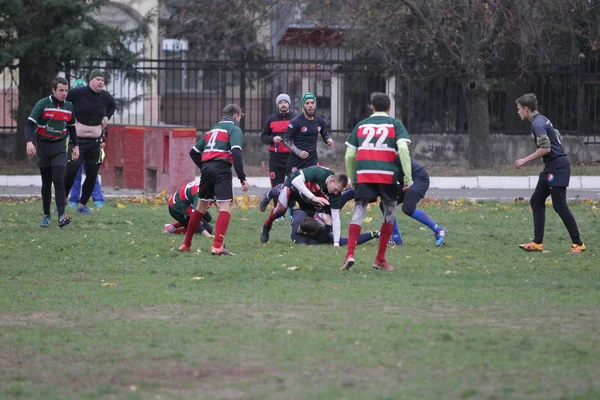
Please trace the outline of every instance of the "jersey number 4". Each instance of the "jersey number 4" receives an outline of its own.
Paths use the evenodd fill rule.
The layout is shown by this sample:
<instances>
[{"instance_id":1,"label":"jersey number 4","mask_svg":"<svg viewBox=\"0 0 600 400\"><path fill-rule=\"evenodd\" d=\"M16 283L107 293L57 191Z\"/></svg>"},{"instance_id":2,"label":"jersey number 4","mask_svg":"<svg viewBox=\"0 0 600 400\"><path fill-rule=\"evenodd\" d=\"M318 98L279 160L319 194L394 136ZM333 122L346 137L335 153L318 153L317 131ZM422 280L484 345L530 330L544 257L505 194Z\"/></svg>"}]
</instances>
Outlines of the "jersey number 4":
<instances>
[{"instance_id":1,"label":"jersey number 4","mask_svg":"<svg viewBox=\"0 0 600 400\"><path fill-rule=\"evenodd\" d=\"M220 131L214 130L210 131L206 134L205 141L208 137L208 139L205 143L205 149L212 150L213 150L216 144L217 139L219 132Z\"/></svg>"},{"instance_id":2,"label":"jersey number 4","mask_svg":"<svg viewBox=\"0 0 600 400\"><path fill-rule=\"evenodd\" d=\"M385 142L389 134L389 131L387 127L382 126L376 127L368 126L363 129L363 135L366 136L361 146L361 147L378 148L387 148L388 146ZM377 138L376 143L371 143L375 138Z\"/></svg>"}]
</instances>

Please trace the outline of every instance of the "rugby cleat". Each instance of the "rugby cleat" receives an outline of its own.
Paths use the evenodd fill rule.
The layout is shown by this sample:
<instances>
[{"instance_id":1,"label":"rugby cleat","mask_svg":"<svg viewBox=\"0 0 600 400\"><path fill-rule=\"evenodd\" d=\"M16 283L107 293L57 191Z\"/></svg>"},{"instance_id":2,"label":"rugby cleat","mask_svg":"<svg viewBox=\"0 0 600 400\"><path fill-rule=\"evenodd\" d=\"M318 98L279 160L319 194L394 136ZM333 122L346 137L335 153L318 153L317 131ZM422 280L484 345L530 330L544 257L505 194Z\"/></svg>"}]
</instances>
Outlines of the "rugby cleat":
<instances>
[{"instance_id":1,"label":"rugby cleat","mask_svg":"<svg viewBox=\"0 0 600 400\"><path fill-rule=\"evenodd\" d=\"M58 223L57 223L59 228L61 228L69 224L73 220L67 215L65 214L59 218Z\"/></svg>"},{"instance_id":2,"label":"rugby cleat","mask_svg":"<svg viewBox=\"0 0 600 400\"><path fill-rule=\"evenodd\" d=\"M51 222L51 218L50 215L44 215L44 217L40 224L40 227L49 227Z\"/></svg>"},{"instance_id":3,"label":"rugby cleat","mask_svg":"<svg viewBox=\"0 0 600 400\"><path fill-rule=\"evenodd\" d=\"M77 208L76 212L79 214L93 214L93 211L87 207L85 206L81 206L83 207Z\"/></svg>"},{"instance_id":4,"label":"rugby cleat","mask_svg":"<svg viewBox=\"0 0 600 400\"><path fill-rule=\"evenodd\" d=\"M344 261L341 267L340 266L340 271L343 271L348 270L354 265L355 261L355 260L353 256L348 256Z\"/></svg>"},{"instance_id":5,"label":"rugby cleat","mask_svg":"<svg viewBox=\"0 0 600 400\"><path fill-rule=\"evenodd\" d=\"M573 243L568 253L571 254L579 254L586 250L586 247L584 243L583 243L580 245Z\"/></svg>"},{"instance_id":6,"label":"rugby cleat","mask_svg":"<svg viewBox=\"0 0 600 400\"><path fill-rule=\"evenodd\" d=\"M389 264L385 261L375 260L375 261L372 266L373 266L374 269L381 270L393 271L396 269L391 265Z\"/></svg>"},{"instance_id":7,"label":"rugby cleat","mask_svg":"<svg viewBox=\"0 0 600 400\"><path fill-rule=\"evenodd\" d=\"M176 228L171 224L165 224L162 233L165 234L170 234L175 232L176 230Z\"/></svg>"},{"instance_id":8,"label":"rugby cleat","mask_svg":"<svg viewBox=\"0 0 600 400\"><path fill-rule=\"evenodd\" d=\"M267 243L269 240L269 233L271 229L272 228L266 225L263 225L263 227L260 235L260 239L261 243Z\"/></svg>"},{"instance_id":9,"label":"rugby cleat","mask_svg":"<svg viewBox=\"0 0 600 400\"><path fill-rule=\"evenodd\" d=\"M179 247L179 251L181 252L190 251L191 245L188 245L184 243Z\"/></svg>"},{"instance_id":10,"label":"rugby cleat","mask_svg":"<svg viewBox=\"0 0 600 400\"><path fill-rule=\"evenodd\" d=\"M392 235L389 240L388 243L390 245L403 245L403 241L400 235Z\"/></svg>"},{"instance_id":11,"label":"rugby cleat","mask_svg":"<svg viewBox=\"0 0 600 400\"><path fill-rule=\"evenodd\" d=\"M447 230L443 228L440 228L436 234L435 233L436 247L438 247L445 243L446 236L447 234Z\"/></svg>"},{"instance_id":12,"label":"rugby cleat","mask_svg":"<svg viewBox=\"0 0 600 400\"><path fill-rule=\"evenodd\" d=\"M211 246L211 255L220 256L224 255L235 256L235 254L231 252L222 246L218 248Z\"/></svg>"},{"instance_id":13,"label":"rugby cleat","mask_svg":"<svg viewBox=\"0 0 600 400\"><path fill-rule=\"evenodd\" d=\"M259 204L259 210L263 213L266 209L270 201L269 192L266 192L261 200Z\"/></svg>"},{"instance_id":14,"label":"rugby cleat","mask_svg":"<svg viewBox=\"0 0 600 400\"><path fill-rule=\"evenodd\" d=\"M520 248L526 251L538 251L543 252L544 250L544 244L538 244L532 241L533 242L531 242L524 244L520 244L519 247Z\"/></svg>"}]
</instances>

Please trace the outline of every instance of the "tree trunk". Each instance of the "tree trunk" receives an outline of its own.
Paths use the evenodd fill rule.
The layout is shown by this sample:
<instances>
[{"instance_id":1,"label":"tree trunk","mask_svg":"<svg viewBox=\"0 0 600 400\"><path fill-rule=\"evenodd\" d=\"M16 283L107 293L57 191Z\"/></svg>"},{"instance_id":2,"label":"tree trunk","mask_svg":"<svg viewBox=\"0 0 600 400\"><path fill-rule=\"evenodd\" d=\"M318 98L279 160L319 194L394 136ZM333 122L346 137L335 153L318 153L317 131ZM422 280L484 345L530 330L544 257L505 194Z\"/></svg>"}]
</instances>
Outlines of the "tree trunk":
<instances>
[{"instance_id":1,"label":"tree trunk","mask_svg":"<svg viewBox=\"0 0 600 400\"><path fill-rule=\"evenodd\" d=\"M492 163L489 122L488 94L489 88L484 79L483 75L474 77L465 81L463 85L463 91L465 95L465 100L468 124L469 139L468 154L468 160L472 169L477 169L490 167Z\"/></svg>"},{"instance_id":2,"label":"tree trunk","mask_svg":"<svg viewBox=\"0 0 600 400\"><path fill-rule=\"evenodd\" d=\"M35 61L35 53L32 58L24 57L19 60L19 86L18 97L17 120L17 130L15 156L16 160L24 160L26 157L26 145L24 129L27 120L36 102L43 97L51 94L50 88L52 79L56 76L56 69L49 66L38 65Z\"/></svg>"}]
</instances>

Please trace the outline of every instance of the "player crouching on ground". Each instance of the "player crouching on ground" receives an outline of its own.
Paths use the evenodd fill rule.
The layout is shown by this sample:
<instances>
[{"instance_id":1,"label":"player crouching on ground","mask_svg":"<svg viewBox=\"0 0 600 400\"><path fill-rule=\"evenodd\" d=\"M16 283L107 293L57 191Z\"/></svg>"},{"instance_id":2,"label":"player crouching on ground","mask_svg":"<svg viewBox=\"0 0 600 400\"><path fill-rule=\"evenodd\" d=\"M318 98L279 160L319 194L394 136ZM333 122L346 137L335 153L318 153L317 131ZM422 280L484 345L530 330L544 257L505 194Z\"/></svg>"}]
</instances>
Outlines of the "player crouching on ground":
<instances>
[{"instance_id":1,"label":"player crouching on ground","mask_svg":"<svg viewBox=\"0 0 600 400\"><path fill-rule=\"evenodd\" d=\"M171 198L168 206L170 215L177 221L164 225L163 233L168 234L185 234L193 209L197 206L199 197L199 188L200 180L195 180L188 183L175 192ZM213 227L208 223L213 220L208 210L204 215L202 220L196 231L206 237L212 237Z\"/></svg>"}]
</instances>

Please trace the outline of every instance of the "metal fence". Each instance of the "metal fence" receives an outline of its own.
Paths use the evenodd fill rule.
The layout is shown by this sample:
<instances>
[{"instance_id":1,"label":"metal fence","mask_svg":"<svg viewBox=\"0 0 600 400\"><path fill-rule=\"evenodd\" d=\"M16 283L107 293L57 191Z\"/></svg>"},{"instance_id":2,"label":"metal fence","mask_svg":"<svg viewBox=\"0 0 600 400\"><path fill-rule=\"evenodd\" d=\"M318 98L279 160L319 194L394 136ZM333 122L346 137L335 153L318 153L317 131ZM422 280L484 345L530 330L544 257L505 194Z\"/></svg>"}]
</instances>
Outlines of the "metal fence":
<instances>
[{"instance_id":1,"label":"metal fence","mask_svg":"<svg viewBox=\"0 0 600 400\"><path fill-rule=\"evenodd\" d=\"M403 120L410 133L438 133L461 134L467 132L468 128L462 85L443 75L428 79L408 79L402 76L390 76L381 65L351 57L320 54L308 61L280 55L266 61L208 61L188 58L185 52L165 52L162 58L140 60L137 69L146 73L146 78L134 84L108 61L98 61L66 75L72 79L83 77L95 66L104 67L108 76L106 88L118 101L119 106L113 122L138 125L167 124L195 126L200 131L207 130L218 121L222 107L231 102L239 103L247 114L242 126L247 134L260 133L267 116L275 111L275 98L280 93L288 93L292 99L292 109L300 113L300 98L305 91L312 91L318 98L318 113L326 119L334 134L347 134L355 124L369 114L368 105L369 94L374 91L393 93L395 117ZM490 125L491 132L511 134L524 132L529 128L517 118L514 100L523 93L535 92L540 102L540 111L548 116L563 133L581 135L588 144L600 144L600 64L597 58L586 58L580 64L565 66L540 66L528 68L526 72L516 66L502 65L488 70ZM2 87L0 121L0 130L9 131L16 127L11 113L17 106L18 69L4 71L0 79Z\"/></svg>"}]
</instances>

